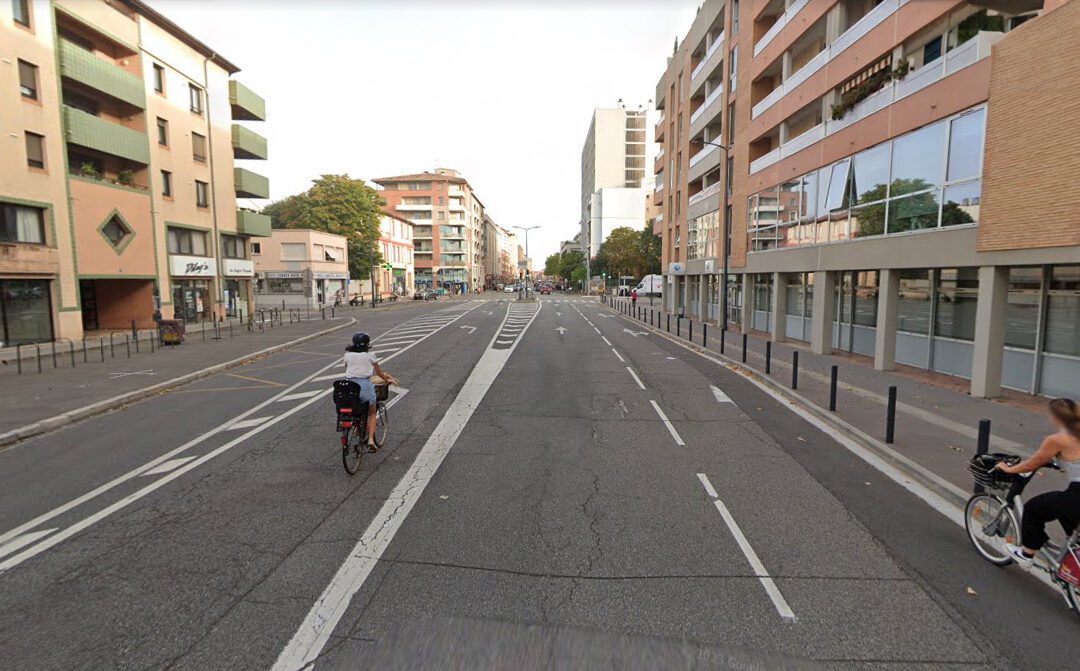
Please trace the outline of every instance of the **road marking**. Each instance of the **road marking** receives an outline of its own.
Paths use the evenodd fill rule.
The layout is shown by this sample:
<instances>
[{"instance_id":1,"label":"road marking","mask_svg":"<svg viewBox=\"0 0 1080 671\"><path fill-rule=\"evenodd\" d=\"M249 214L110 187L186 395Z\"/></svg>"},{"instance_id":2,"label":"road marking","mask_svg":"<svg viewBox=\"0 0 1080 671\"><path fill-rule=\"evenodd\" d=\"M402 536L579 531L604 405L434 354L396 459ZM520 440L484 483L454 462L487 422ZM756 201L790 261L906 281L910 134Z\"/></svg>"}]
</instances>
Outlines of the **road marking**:
<instances>
[{"instance_id":1,"label":"road marking","mask_svg":"<svg viewBox=\"0 0 1080 671\"><path fill-rule=\"evenodd\" d=\"M640 379L630 367L626 367L626 369L634 379L637 384L640 388L640 389L645 390L646 388ZM620 361L623 358L620 356Z\"/></svg>"},{"instance_id":2,"label":"road marking","mask_svg":"<svg viewBox=\"0 0 1080 671\"><path fill-rule=\"evenodd\" d=\"M601 334L601 331L597 328L594 326L593 325L594 330L597 334ZM590 324L591 326L591 323Z\"/></svg>"},{"instance_id":3,"label":"road marking","mask_svg":"<svg viewBox=\"0 0 1080 671\"><path fill-rule=\"evenodd\" d=\"M54 532L58 528L51 528L49 529L41 530L28 533L13 538L0 546L0 557L6 556Z\"/></svg>"},{"instance_id":4,"label":"road marking","mask_svg":"<svg viewBox=\"0 0 1080 671\"><path fill-rule=\"evenodd\" d=\"M514 338L509 340L497 340L496 343L502 345L510 344L514 342Z\"/></svg>"},{"instance_id":5,"label":"road marking","mask_svg":"<svg viewBox=\"0 0 1080 671\"><path fill-rule=\"evenodd\" d=\"M634 331L628 328L624 328L622 332L627 333L636 338L641 335L647 335L647 332L643 331Z\"/></svg>"},{"instance_id":6,"label":"road marking","mask_svg":"<svg viewBox=\"0 0 1080 671\"><path fill-rule=\"evenodd\" d=\"M767 572L759 557L752 547L728 509L720 499L704 474L699 473L698 477L706 489L707 493L714 499L713 503L721 515L740 548L753 569L756 577L758 578L780 616L788 620L795 620L795 615L772 579Z\"/></svg>"},{"instance_id":7,"label":"road marking","mask_svg":"<svg viewBox=\"0 0 1080 671\"><path fill-rule=\"evenodd\" d=\"M249 381L261 383L268 386L277 387L283 387L288 386L284 383L276 382L235 373L226 373L228 376Z\"/></svg>"},{"instance_id":8,"label":"road marking","mask_svg":"<svg viewBox=\"0 0 1080 671\"><path fill-rule=\"evenodd\" d=\"M717 386L709 385L716 400L721 403L732 403L734 406L734 401L721 390Z\"/></svg>"},{"instance_id":9,"label":"road marking","mask_svg":"<svg viewBox=\"0 0 1080 671\"><path fill-rule=\"evenodd\" d=\"M109 373L111 379L118 379L131 376L138 375L155 376L154 368L141 371L125 372L113 372Z\"/></svg>"},{"instance_id":10,"label":"road marking","mask_svg":"<svg viewBox=\"0 0 1080 671\"><path fill-rule=\"evenodd\" d=\"M308 391L291 394L275 399L277 402L285 402L309 398L321 392L319 390L315 390L313 391Z\"/></svg>"},{"instance_id":11,"label":"road marking","mask_svg":"<svg viewBox=\"0 0 1080 671\"><path fill-rule=\"evenodd\" d=\"M413 463L397 484L333 578L316 601L300 626L272 667L274 671L294 671L305 667L318 657L353 598L361 588L399 529L514 351L517 345L506 349L495 349L496 334L475 366L456 397L416 457ZM543 307L541 302L533 313L533 321Z\"/></svg>"},{"instance_id":12,"label":"road marking","mask_svg":"<svg viewBox=\"0 0 1080 671\"><path fill-rule=\"evenodd\" d=\"M621 362L625 362L625 359L620 355L618 351L613 348L611 350Z\"/></svg>"},{"instance_id":13,"label":"road marking","mask_svg":"<svg viewBox=\"0 0 1080 671\"><path fill-rule=\"evenodd\" d=\"M228 430L235 430L251 428L251 427L256 426L274 417L272 416L261 417L239 421L235 422L227 427Z\"/></svg>"},{"instance_id":14,"label":"road marking","mask_svg":"<svg viewBox=\"0 0 1080 671\"><path fill-rule=\"evenodd\" d=\"M656 401L650 399L650 402L673 438L678 446L685 446L685 443L670 421L659 406Z\"/></svg>"},{"instance_id":15,"label":"road marking","mask_svg":"<svg viewBox=\"0 0 1080 671\"><path fill-rule=\"evenodd\" d=\"M560 326L555 329L559 334L560 336L565 335L566 331L568 330L564 327Z\"/></svg>"},{"instance_id":16,"label":"road marking","mask_svg":"<svg viewBox=\"0 0 1080 671\"><path fill-rule=\"evenodd\" d=\"M601 336L606 345L611 346L612 346L612 344L606 337L602 336Z\"/></svg>"},{"instance_id":17,"label":"road marking","mask_svg":"<svg viewBox=\"0 0 1080 671\"><path fill-rule=\"evenodd\" d=\"M195 456L189 456L187 457L181 457L164 462L153 468L142 473L142 477L153 475L163 474L173 470L197 457Z\"/></svg>"},{"instance_id":18,"label":"road marking","mask_svg":"<svg viewBox=\"0 0 1080 671\"><path fill-rule=\"evenodd\" d=\"M468 335L472 335L477 329L477 327L471 326L463 325L459 327L461 328L459 329L466 329L469 331Z\"/></svg>"}]
</instances>

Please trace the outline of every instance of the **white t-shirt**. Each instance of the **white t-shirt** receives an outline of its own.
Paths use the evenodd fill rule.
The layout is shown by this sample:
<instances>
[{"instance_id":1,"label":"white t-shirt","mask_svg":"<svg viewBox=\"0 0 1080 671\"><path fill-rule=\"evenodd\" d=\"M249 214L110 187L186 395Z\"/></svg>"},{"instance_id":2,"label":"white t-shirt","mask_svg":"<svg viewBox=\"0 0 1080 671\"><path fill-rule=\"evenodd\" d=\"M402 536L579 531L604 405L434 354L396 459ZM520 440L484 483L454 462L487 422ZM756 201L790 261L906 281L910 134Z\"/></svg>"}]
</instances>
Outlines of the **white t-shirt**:
<instances>
[{"instance_id":1,"label":"white t-shirt","mask_svg":"<svg viewBox=\"0 0 1080 671\"><path fill-rule=\"evenodd\" d=\"M370 352L347 352L344 356L344 360L346 364L346 377L365 378L370 378L374 373L374 366L378 361L374 354Z\"/></svg>"}]
</instances>

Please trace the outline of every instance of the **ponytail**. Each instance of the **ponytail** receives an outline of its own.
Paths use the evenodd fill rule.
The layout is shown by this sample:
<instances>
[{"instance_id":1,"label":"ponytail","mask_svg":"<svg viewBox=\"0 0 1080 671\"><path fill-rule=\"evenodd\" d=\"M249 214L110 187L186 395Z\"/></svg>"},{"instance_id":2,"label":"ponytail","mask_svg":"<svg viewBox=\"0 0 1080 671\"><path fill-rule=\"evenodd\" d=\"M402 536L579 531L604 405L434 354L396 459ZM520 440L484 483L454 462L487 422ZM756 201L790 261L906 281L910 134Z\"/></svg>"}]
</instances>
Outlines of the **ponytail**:
<instances>
[{"instance_id":1,"label":"ponytail","mask_svg":"<svg viewBox=\"0 0 1080 671\"><path fill-rule=\"evenodd\" d=\"M1080 441L1080 408L1074 400L1065 397L1052 399L1049 403L1049 410L1052 415L1061 422L1067 432Z\"/></svg>"}]
</instances>

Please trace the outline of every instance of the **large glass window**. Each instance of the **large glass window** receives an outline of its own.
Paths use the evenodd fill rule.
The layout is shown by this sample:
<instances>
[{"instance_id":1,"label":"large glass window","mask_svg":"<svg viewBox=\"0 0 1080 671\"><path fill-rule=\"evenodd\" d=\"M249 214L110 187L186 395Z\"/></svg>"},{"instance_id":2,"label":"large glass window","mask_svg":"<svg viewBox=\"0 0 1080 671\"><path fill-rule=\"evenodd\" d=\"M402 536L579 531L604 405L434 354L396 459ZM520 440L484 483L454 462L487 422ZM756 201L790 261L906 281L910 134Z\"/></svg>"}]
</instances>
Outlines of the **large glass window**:
<instances>
[{"instance_id":1,"label":"large glass window","mask_svg":"<svg viewBox=\"0 0 1080 671\"><path fill-rule=\"evenodd\" d=\"M238 236L222 234L222 256L225 258L238 259L242 259L246 258L245 246L242 238Z\"/></svg>"},{"instance_id":2,"label":"large glass window","mask_svg":"<svg viewBox=\"0 0 1080 671\"><path fill-rule=\"evenodd\" d=\"M974 223L978 221L981 196L981 180L974 180L946 187L944 194L944 203L942 209L941 226L951 226L963 224Z\"/></svg>"},{"instance_id":3,"label":"large glass window","mask_svg":"<svg viewBox=\"0 0 1080 671\"><path fill-rule=\"evenodd\" d=\"M885 143L855 155L852 173L852 185L851 192L853 205L883 200L887 197L890 171L890 143Z\"/></svg>"},{"instance_id":4,"label":"large glass window","mask_svg":"<svg viewBox=\"0 0 1080 671\"><path fill-rule=\"evenodd\" d=\"M1009 269L1009 286L1006 307L1005 344L1009 346L1030 349L1035 349L1037 327L1039 316L1039 306L1043 269L1039 267L1015 267Z\"/></svg>"},{"instance_id":5,"label":"large glass window","mask_svg":"<svg viewBox=\"0 0 1080 671\"><path fill-rule=\"evenodd\" d=\"M940 269L936 297L935 336L965 340L973 340L975 331L976 309L978 294L978 269L974 268Z\"/></svg>"},{"instance_id":6,"label":"large glass window","mask_svg":"<svg viewBox=\"0 0 1080 671\"><path fill-rule=\"evenodd\" d=\"M889 217L887 233L896 233L937 227L939 211L939 191L935 190L907 196L889 202Z\"/></svg>"},{"instance_id":7,"label":"large glass window","mask_svg":"<svg viewBox=\"0 0 1080 671\"><path fill-rule=\"evenodd\" d=\"M0 203L0 242L13 243L45 244L44 230L44 216L45 210L41 208L2 203Z\"/></svg>"},{"instance_id":8,"label":"large glass window","mask_svg":"<svg viewBox=\"0 0 1080 671\"><path fill-rule=\"evenodd\" d=\"M206 256L206 233L202 231L170 227L167 236L167 243L168 253L199 256Z\"/></svg>"},{"instance_id":9,"label":"large glass window","mask_svg":"<svg viewBox=\"0 0 1080 671\"><path fill-rule=\"evenodd\" d=\"M1052 267L1048 288L1044 345L1044 350L1049 353L1080 356L1080 279L1080 265Z\"/></svg>"},{"instance_id":10,"label":"large glass window","mask_svg":"<svg viewBox=\"0 0 1080 671\"><path fill-rule=\"evenodd\" d=\"M897 313L898 325L898 330L910 333L929 335L931 293L930 289L929 270L902 270L899 274L899 296Z\"/></svg>"},{"instance_id":11,"label":"large glass window","mask_svg":"<svg viewBox=\"0 0 1080 671\"><path fill-rule=\"evenodd\" d=\"M829 185L827 193L826 207L827 211L831 212L842 209L848 208L847 190L850 159L845 159L832 165L830 171Z\"/></svg>"},{"instance_id":12,"label":"large glass window","mask_svg":"<svg viewBox=\"0 0 1080 671\"><path fill-rule=\"evenodd\" d=\"M944 143L946 126L944 122L939 122L897 138L893 143L892 168L892 179L890 193L893 197L922 190L939 185L942 180L942 148Z\"/></svg>"},{"instance_id":13,"label":"large glass window","mask_svg":"<svg viewBox=\"0 0 1080 671\"><path fill-rule=\"evenodd\" d=\"M980 176L981 166L985 109L978 109L951 120L947 177L949 181Z\"/></svg>"},{"instance_id":14,"label":"large glass window","mask_svg":"<svg viewBox=\"0 0 1080 671\"><path fill-rule=\"evenodd\" d=\"M860 271L855 273L854 301L853 318L855 324L864 326L875 327L877 322L878 282L878 271Z\"/></svg>"},{"instance_id":15,"label":"large glass window","mask_svg":"<svg viewBox=\"0 0 1080 671\"><path fill-rule=\"evenodd\" d=\"M45 342L53 339L51 302L49 280L15 280L0 280L0 347L14 346L22 343Z\"/></svg>"}]
</instances>

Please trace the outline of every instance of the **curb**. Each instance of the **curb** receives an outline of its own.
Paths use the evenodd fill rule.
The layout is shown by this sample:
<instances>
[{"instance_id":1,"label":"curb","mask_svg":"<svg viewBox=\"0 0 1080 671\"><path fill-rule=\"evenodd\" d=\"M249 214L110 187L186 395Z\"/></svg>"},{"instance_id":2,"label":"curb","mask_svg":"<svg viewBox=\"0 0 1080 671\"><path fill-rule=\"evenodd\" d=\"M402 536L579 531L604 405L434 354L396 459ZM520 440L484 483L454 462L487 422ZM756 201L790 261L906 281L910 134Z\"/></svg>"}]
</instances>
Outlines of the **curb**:
<instances>
[{"instance_id":1,"label":"curb","mask_svg":"<svg viewBox=\"0 0 1080 671\"><path fill-rule=\"evenodd\" d=\"M92 417L211 375L242 365L260 357L272 354L343 329L356 323L356 318L350 317L348 321L330 328L283 343L259 350L226 362L217 364L153 385L116 396L0 434L0 450L26 439L50 431L75 421Z\"/></svg>"},{"instance_id":2,"label":"curb","mask_svg":"<svg viewBox=\"0 0 1080 671\"><path fill-rule=\"evenodd\" d=\"M672 335L647 324L640 325L673 343L715 362L751 382L767 388L790 403L797 406L848 439L900 470L908 477L917 482L962 511L971 494L908 458L863 431L812 402L803 396L785 387L777 381L750 368L728 355L723 355ZM623 314L609 305L604 305L619 317L636 324L636 320Z\"/></svg>"}]
</instances>

